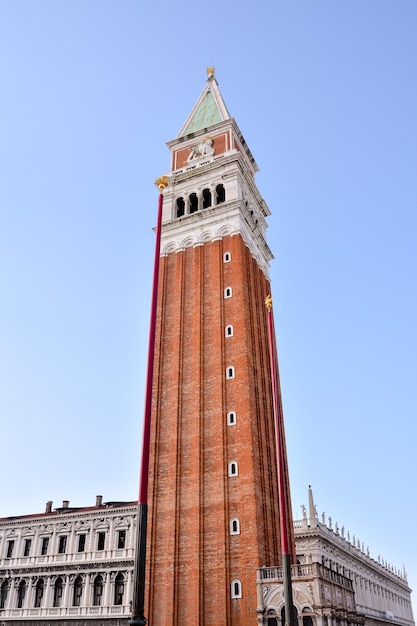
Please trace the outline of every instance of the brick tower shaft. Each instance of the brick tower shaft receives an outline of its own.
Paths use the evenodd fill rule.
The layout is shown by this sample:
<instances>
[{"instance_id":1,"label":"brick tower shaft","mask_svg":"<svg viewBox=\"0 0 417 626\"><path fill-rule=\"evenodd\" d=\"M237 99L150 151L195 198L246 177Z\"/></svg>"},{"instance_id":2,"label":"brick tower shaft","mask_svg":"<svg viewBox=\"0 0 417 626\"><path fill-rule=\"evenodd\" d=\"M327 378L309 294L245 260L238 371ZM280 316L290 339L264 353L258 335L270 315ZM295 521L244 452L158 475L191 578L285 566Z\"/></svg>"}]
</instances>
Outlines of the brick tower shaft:
<instances>
[{"instance_id":1,"label":"brick tower shaft","mask_svg":"<svg viewBox=\"0 0 417 626\"><path fill-rule=\"evenodd\" d=\"M254 183L255 163L234 120L229 115L212 75L177 139L170 143L173 165L164 199L155 360L151 444L147 579L147 616L152 626L189 624L243 626L256 622L256 567L276 565L280 560L279 515L274 421L265 298L270 292L268 270L271 254L265 240L267 208ZM287 508L291 512L286 458L285 471L288 497Z\"/></svg>"}]
</instances>

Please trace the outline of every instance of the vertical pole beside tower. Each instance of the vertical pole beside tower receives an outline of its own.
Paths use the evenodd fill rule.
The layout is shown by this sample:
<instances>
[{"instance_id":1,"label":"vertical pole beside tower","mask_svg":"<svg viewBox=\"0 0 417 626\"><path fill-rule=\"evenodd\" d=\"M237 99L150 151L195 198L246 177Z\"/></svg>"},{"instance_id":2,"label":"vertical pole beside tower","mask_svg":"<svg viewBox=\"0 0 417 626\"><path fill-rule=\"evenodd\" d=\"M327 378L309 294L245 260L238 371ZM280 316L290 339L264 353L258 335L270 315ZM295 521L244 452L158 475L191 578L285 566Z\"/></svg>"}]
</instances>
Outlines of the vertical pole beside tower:
<instances>
[{"instance_id":1,"label":"vertical pole beside tower","mask_svg":"<svg viewBox=\"0 0 417 626\"><path fill-rule=\"evenodd\" d=\"M279 391L274 338L274 330L272 308L272 299L269 294L264 302L267 308L268 322L268 332L270 352L270 362L272 383L273 403L277 457L278 490L280 517L280 528L284 593L285 615L285 626L291 626L294 622L294 613L291 574L291 555L289 537L289 517L287 508L288 503L285 474L284 471L284 452L283 429L282 410L279 399Z\"/></svg>"},{"instance_id":2,"label":"vertical pole beside tower","mask_svg":"<svg viewBox=\"0 0 417 626\"><path fill-rule=\"evenodd\" d=\"M135 559L133 578L132 616L130 622L131 626L145 626L147 622L144 613L146 558L146 544L148 509L148 487L151 421L152 409L152 396L156 329L157 303L159 275L160 247L162 219L163 191L168 184L166 176L162 176L155 181L160 192L158 202L158 208L152 292L148 352L143 433L137 520L137 529Z\"/></svg>"}]
</instances>

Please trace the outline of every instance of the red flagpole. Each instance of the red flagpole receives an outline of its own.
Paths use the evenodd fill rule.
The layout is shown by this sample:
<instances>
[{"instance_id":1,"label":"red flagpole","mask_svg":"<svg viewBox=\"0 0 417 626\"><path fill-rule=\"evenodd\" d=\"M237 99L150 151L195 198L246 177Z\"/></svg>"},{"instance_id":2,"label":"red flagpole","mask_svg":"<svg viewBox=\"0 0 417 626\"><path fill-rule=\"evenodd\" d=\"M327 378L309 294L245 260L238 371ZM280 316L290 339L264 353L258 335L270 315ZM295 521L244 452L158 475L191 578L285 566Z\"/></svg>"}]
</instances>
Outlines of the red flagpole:
<instances>
[{"instance_id":1,"label":"red flagpole","mask_svg":"<svg viewBox=\"0 0 417 626\"><path fill-rule=\"evenodd\" d=\"M284 451L282 409L280 401L278 380L277 361L275 352L274 331L272 308L272 297L268 295L265 302L267 308L268 322L268 331L271 375L272 379L273 409L274 413L276 448L277 454L278 492L279 504L281 545L284 591L285 615L285 624L288 626L294 622L294 613L291 574L291 560L289 524L287 489L286 485L284 467L285 465L284 460L285 456Z\"/></svg>"},{"instance_id":2,"label":"red flagpole","mask_svg":"<svg viewBox=\"0 0 417 626\"><path fill-rule=\"evenodd\" d=\"M156 331L157 307L160 255L161 228L162 222L163 190L168 184L165 175L155 181L160 191L158 202L158 212L156 234L150 320L146 385L141 461L137 521L137 529L133 586L132 615L130 622L131 626L145 626L147 621L144 615L145 581L146 571L146 543L148 508L148 491L151 422L152 412L152 398Z\"/></svg>"}]
</instances>

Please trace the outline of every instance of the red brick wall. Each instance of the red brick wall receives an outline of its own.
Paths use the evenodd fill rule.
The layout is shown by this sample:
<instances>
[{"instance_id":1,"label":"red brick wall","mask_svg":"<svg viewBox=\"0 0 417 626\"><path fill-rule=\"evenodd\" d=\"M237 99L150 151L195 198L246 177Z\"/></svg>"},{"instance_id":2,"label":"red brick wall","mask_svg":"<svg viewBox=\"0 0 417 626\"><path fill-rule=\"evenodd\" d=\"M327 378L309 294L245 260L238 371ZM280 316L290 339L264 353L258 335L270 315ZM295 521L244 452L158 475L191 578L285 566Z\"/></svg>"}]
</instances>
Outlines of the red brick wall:
<instances>
[{"instance_id":1,"label":"red brick wall","mask_svg":"<svg viewBox=\"0 0 417 626\"><path fill-rule=\"evenodd\" d=\"M270 290L269 284L239 236L233 236L163 257L161 261L153 411L149 506L147 616L152 626L170 626L184 624L243 626L256 623L256 567L276 565L280 560L278 503L274 433L265 298ZM242 580L243 598L231 600L230 583L235 578ZM240 535L230 536L228 523L233 516L240 519ZM237 477L228 477L229 461L238 461L239 473ZM237 413L237 425L227 427L226 416L231 409ZM228 366L235 367L235 378L227 381L225 373ZM225 338L225 327L233 324L234 336ZM233 297L224 299L224 288L230 286L233 290ZM223 263L223 252L231 252L231 262Z\"/></svg>"}]
</instances>

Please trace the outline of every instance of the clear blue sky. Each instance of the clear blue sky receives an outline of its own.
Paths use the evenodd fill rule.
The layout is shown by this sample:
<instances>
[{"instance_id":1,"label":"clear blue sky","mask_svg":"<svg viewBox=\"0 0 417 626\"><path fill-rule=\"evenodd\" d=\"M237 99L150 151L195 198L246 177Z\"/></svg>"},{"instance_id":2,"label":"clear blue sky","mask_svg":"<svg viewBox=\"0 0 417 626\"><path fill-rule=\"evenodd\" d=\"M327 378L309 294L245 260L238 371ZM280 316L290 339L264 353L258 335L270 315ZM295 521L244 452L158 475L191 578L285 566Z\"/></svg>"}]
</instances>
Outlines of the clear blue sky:
<instances>
[{"instance_id":1,"label":"clear blue sky","mask_svg":"<svg viewBox=\"0 0 417 626\"><path fill-rule=\"evenodd\" d=\"M221 91L259 165L258 185L273 214L269 221L268 242L275 255L271 269L294 510L297 518L312 483L318 510L328 515L396 567L406 566L411 587L417 588L417 546L412 534L417 511L414 483L416 479L417 229L416 175L417 163L417 3L413 0L314 0L194 3L143 2L128 0L4 0L0 4L1 97L0 102L0 314L1 516L42 511L48 499L57 506L66 498L74 505L93 505L96 493L108 500L137 498L138 473L157 195L153 180L168 170L169 154L164 142L174 139L205 84L205 66L214 64Z\"/></svg>"}]
</instances>

